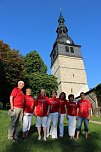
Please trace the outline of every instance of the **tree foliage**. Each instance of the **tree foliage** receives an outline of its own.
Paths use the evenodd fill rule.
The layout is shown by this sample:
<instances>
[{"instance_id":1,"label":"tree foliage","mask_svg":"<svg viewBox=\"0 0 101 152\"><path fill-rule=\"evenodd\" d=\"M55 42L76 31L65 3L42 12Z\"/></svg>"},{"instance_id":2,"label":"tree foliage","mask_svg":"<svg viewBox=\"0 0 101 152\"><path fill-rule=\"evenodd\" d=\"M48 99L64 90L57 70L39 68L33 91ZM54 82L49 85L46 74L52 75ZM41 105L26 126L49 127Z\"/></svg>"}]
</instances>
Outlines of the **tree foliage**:
<instances>
[{"instance_id":1,"label":"tree foliage","mask_svg":"<svg viewBox=\"0 0 101 152\"><path fill-rule=\"evenodd\" d=\"M36 72L40 72L38 73L45 74L47 71L47 67L42 60L39 54L35 51L31 51L30 53L26 55L25 60L25 71L30 74Z\"/></svg>"},{"instance_id":2,"label":"tree foliage","mask_svg":"<svg viewBox=\"0 0 101 152\"><path fill-rule=\"evenodd\" d=\"M57 80L54 76L50 75L47 74L47 67L44 63L40 56L36 51L32 51L24 57L20 54L18 50L12 49L11 50L10 46L2 41L0 41L0 99L2 95L2 97L4 102L2 103L6 104L7 99L9 96L12 89L16 86L18 81L20 80L24 80L25 82L25 88L27 87L31 87L33 91L33 95L35 96L40 92L38 91L42 88L46 89L46 92L48 96L50 96L52 89L57 90L58 86L57 84Z\"/></svg>"},{"instance_id":3,"label":"tree foliage","mask_svg":"<svg viewBox=\"0 0 101 152\"><path fill-rule=\"evenodd\" d=\"M38 95L40 89L43 88L45 89L48 96L50 96L52 91L53 90L57 90L58 88L56 76L55 78L53 75L49 75L45 72L47 72L47 67L42 60L39 54L35 51L31 51L30 53L26 55L24 59L25 59L25 69L24 67L26 82L27 86L31 87L33 91L33 95L36 96L37 96L37 93Z\"/></svg>"},{"instance_id":4,"label":"tree foliage","mask_svg":"<svg viewBox=\"0 0 101 152\"><path fill-rule=\"evenodd\" d=\"M2 41L0 41L0 91L3 97L4 96L8 96L8 95L10 92L12 87L17 84L17 81L23 78L23 72L22 72L24 68L24 61L21 55L20 55L18 50L11 49L10 46Z\"/></svg>"}]
</instances>

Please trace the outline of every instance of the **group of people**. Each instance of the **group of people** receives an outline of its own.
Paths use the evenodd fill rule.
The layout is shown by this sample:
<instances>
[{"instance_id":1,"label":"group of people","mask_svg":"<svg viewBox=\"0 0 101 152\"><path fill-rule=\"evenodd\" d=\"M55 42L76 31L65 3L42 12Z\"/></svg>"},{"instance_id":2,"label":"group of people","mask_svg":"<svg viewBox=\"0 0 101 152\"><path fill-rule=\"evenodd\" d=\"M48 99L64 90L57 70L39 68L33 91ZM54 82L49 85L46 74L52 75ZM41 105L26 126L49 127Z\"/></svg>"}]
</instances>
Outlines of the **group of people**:
<instances>
[{"instance_id":1,"label":"group of people","mask_svg":"<svg viewBox=\"0 0 101 152\"><path fill-rule=\"evenodd\" d=\"M10 125L8 129L8 139L15 140L19 140L19 136L18 134L19 130L19 125L20 121L24 122L22 124L23 138L27 138L29 133L30 128L33 114L36 118L36 125L38 133L38 140L41 140L41 129L43 129L43 139L45 142L50 135L51 135L52 139L57 139L58 135L60 138L64 136L64 119L66 115L66 117L68 121L68 134L71 139L74 139L75 135L75 131L76 133L76 139L80 138L79 137L80 131L81 131L82 123L84 120L85 137L87 140L88 136L88 122L89 122L91 106L89 101L85 98L85 93L82 92L80 95L81 99L76 104L75 99L73 94L68 95L68 102L66 99L66 94L63 92L60 93L59 98L57 98L57 92L55 91L52 92L51 98L47 97L44 89L41 89L39 94L35 100L32 95L31 96L32 90L29 88L26 89L26 96L22 91L23 86L24 88L24 82L19 80L18 85L18 86L13 89L11 93L10 98L11 112L15 115L11 116L11 120ZM59 125L59 135L58 134L57 128ZM76 125L76 119L77 121L77 128Z\"/></svg>"}]
</instances>

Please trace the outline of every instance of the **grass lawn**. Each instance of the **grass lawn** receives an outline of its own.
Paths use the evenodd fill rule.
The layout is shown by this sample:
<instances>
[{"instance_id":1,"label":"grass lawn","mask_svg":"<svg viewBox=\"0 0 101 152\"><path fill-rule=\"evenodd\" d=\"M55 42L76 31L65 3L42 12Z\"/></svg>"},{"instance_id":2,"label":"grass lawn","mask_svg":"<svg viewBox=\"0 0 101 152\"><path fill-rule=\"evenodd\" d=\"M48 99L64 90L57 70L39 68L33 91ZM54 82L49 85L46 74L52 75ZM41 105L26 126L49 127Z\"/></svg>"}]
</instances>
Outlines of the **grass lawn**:
<instances>
[{"instance_id":1,"label":"grass lawn","mask_svg":"<svg viewBox=\"0 0 101 152\"><path fill-rule=\"evenodd\" d=\"M92 115L91 120L96 121L100 121L101 123L101 116L93 116Z\"/></svg>"},{"instance_id":2,"label":"grass lawn","mask_svg":"<svg viewBox=\"0 0 101 152\"><path fill-rule=\"evenodd\" d=\"M90 136L89 134L89 138L87 141L84 137L84 133L82 131L82 133L79 140L75 141L77 140L72 141L70 140L69 139L67 135L67 124L65 119L65 133L64 137L60 139L59 138L56 140L52 140L50 137L46 142L42 141L38 141L37 139L37 135L38 137L37 131L35 127L35 118L33 118L33 123L31 128L31 132L29 137L30 138L19 143L17 142L14 143L8 140L7 137L7 131L10 119L7 113L7 111L1 110L0 111L0 152L91 152L101 152L101 125L98 125L90 123L89 126L89 130Z\"/></svg>"}]
</instances>

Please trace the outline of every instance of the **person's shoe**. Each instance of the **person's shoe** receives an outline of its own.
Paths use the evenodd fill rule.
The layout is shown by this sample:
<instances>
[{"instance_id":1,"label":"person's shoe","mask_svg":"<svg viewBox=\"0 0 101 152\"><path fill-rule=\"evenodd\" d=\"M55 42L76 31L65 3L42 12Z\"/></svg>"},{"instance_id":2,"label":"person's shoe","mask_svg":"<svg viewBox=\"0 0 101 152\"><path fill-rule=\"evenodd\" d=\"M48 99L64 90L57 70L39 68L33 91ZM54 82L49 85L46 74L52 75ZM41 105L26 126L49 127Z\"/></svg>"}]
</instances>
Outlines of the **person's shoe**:
<instances>
[{"instance_id":1,"label":"person's shoe","mask_svg":"<svg viewBox=\"0 0 101 152\"><path fill-rule=\"evenodd\" d=\"M63 136L59 136L59 138L63 138Z\"/></svg>"},{"instance_id":2,"label":"person's shoe","mask_svg":"<svg viewBox=\"0 0 101 152\"><path fill-rule=\"evenodd\" d=\"M41 136L40 137L39 135L38 140L41 140Z\"/></svg>"},{"instance_id":3,"label":"person's shoe","mask_svg":"<svg viewBox=\"0 0 101 152\"><path fill-rule=\"evenodd\" d=\"M13 141L16 142L22 142L22 139L20 138L14 138Z\"/></svg>"},{"instance_id":4,"label":"person's shoe","mask_svg":"<svg viewBox=\"0 0 101 152\"><path fill-rule=\"evenodd\" d=\"M79 140L79 137L77 137L73 139L77 140L75 141Z\"/></svg>"},{"instance_id":5,"label":"person's shoe","mask_svg":"<svg viewBox=\"0 0 101 152\"><path fill-rule=\"evenodd\" d=\"M88 139L88 136L86 136L85 139Z\"/></svg>"},{"instance_id":6,"label":"person's shoe","mask_svg":"<svg viewBox=\"0 0 101 152\"><path fill-rule=\"evenodd\" d=\"M47 141L45 136L43 139L45 141Z\"/></svg>"},{"instance_id":7,"label":"person's shoe","mask_svg":"<svg viewBox=\"0 0 101 152\"><path fill-rule=\"evenodd\" d=\"M71 141L73 139L71 135L69 138Z\"/></svg>"},{"instance_id":8,"label":"person's shoe","mask_svg":"<svg viewBox=\"0 0 101 152\"><path fill-rule=\"evenodd\" d=\"M52 138L52 140L58 139L56 138Z\"/></svg>"},{"instance_id":9,"label":"person's shoe","mask_svg":"<svg viewBox=\"0 0 101 152\"><path fill-rule=\"evenodd\" d=\"M47 137L48 139L49 135L48 133L46 137Z\"/></svg>"},{"instance_id":10,"label":"person's shoe","mask_svg":"<svg viewBox=\"0 0 101 152\"><path fill-rule=\"evenodd\" d=\"M9 138L7 139L12 141L13 139L13 137L7 137Z\"/></svg>"},{"instance_id":11,"label":"person's shoe","mask_svg":"<svg viewBox=\"0 0 101 152\"><path fill-rule=\"evenodd\" d=\"M27 138L26 137L25 131L23 134L23 139Z\"/></svg>"}]
</instances>

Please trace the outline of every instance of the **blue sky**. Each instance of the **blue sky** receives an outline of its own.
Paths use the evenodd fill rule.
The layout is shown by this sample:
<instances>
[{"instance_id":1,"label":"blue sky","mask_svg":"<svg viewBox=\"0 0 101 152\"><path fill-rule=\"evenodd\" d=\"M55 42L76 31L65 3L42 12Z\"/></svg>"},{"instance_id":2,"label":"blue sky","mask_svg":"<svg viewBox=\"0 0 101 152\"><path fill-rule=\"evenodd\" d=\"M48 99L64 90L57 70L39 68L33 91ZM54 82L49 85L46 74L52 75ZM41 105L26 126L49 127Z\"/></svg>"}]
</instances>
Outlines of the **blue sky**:
<instances>
[{"instance_id":1,"label":"blue sky","mask_svg":"<svg viewBox=\"0 0 101 152\"><path fill-rule=\"evenodd\" d=\"M56 29L58 25L58 20L60 13L60 6L65 20L65 24L69 30L68 32L69 36L73 39L74 43L81 45L81 50L84 61L88 81L89 89L94 87L101 82L101 67L100 69L101 63L101 0L0 0L0 39L9 44L12 49L20 50L21 54L25 55L33 50L37 50L40 55L45 63L48 67L48 73L50 73L50 53L57 35L56 33Z\"/></svg>"}]
</instances>

